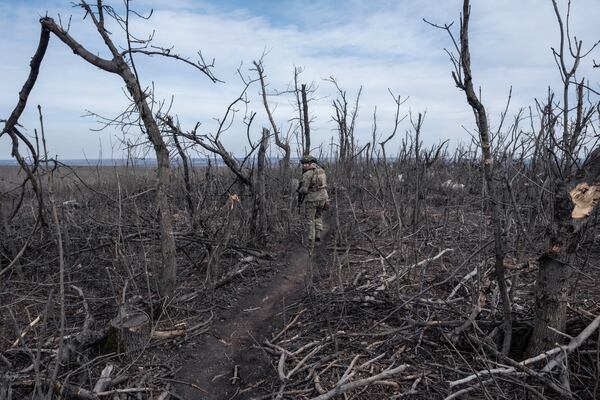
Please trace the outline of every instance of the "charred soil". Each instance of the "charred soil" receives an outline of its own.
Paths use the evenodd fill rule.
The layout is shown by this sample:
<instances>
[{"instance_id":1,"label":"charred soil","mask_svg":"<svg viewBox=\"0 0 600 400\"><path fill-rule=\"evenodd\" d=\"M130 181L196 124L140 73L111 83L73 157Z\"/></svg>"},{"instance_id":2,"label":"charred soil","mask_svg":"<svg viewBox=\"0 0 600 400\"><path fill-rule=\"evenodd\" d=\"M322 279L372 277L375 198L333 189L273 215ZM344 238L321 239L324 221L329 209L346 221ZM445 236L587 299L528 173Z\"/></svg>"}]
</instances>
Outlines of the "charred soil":
<instances>
[{"instance_id":1,"label":"charred soil","mask_svg":"<svg viewBox=\"0 0 600 400\"><path fill-rule=\"evenodd\" d=\"M175 379L180 382L176 387L176 395L183 399L244 399L251 398L270 392L270 388L263 387L270 383L268 377L277 371L273 364L271 355L265 352L264 342L283 330L290 316L287 310L296 303L304 298L311 285L314 270L326 256L326 245L330 235L328 231L311 254L295 240L290 240L279 264L281 268L265 282L247 292L216 318L208 334L199 339L199 343L192 343L193 352L184 349L179 355L185 360Z\"/></svg>"}]
</instances>

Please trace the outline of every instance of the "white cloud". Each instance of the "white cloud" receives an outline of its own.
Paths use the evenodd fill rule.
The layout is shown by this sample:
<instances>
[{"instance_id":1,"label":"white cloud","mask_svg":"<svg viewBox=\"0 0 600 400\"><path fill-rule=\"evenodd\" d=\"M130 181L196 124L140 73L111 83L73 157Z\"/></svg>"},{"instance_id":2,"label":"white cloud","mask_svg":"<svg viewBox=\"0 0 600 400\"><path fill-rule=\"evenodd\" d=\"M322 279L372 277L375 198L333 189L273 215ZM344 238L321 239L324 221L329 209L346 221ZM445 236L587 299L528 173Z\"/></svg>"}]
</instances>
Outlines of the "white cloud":
<instances>
[{"instance_id":1,"label":"white cloud","mask_svg":"<svg viewBox=\"0 0 600 400\"><path fill-rule=\"evenodd\" d=\"M230 102L237 97L242 85L235 72L240 67L247 76L252 62L266 50L265 65L270 89L284 91L291 80L294 65L305 67L302 80L318 84L317 99L311 105L316 140L328 141L334 135L330 104L335 90L324 78L335 76L352 101L360 85L364 87L358 124L360 142L370 141L373 109L378 107L378 126L382 134L390 130L395 107L387 89L410 98L403 109L414 113L428 110L422 138L429 144L450 137L453 141L470 140L461 126L473 127L474 121L463 94L455 88L450 75L451 65L442 48L451 48L451 43L446 34L423 23L422 17L437 23L458 21L462 2L456 0L441 2L417 0L373 2L353 1L331 3L320 0L308 6L294 0L264 14L249 6L243 8L190 0L180 0L167 4L157 0L139 0L143 9L155 8L151 21L133 20L132 29L140 38L155 32L155 45L175 46L174 51L193 58L200 49L207 60L215 59L215 75L227 83L212 84L199 72L173 60L137 56L136 63L144 85L154 84L158 98L165 99L175 96L173 111L180 116L184 128L201 121L205 132L215 131L214 118L220 118ZM512 111L533 104L534 97L544 97L548 85L557 86L560 80L549 48L558 44L558 30L551 3L541 0L531 0L524 3L512 0L503 2L479 1L472 5L471 43L475 83L480 86L494 125L504 107L509 88L513 87ZM37 83L21 121L31 132L37 125L36 104L44 106L47 133L52 150L65 158L79 158L84 148L88 155L97 153L99 140L110 148L112 132L90 133L89 128L97 127L92 119L79 117L88 109L107 116L117 115L127 103L120 80L85 63L53 37ZM14 107L18 92L28 73L28 62L35 50L39 34L38 17L48 9L53 17L60 11L63 21L72 13L71 34L84 44L105 57L107 53L88 19L82 21L80 10L68 8L68 3L55 0L28 6L0 3L0 52L8 55L0 66L0 83L4 94L0 99L0 117L5 117ZM600 11L593 0L583 0L573 5L571 30L591 45ZM275 116L278 124L286 127L295 115L289 95L271 99L277 106ZM244 125L238 123L225 136L226 143L233 152L242 152L246 143ZM266 123L257 85L249 89L250 109L258 113L253 131L257 132ZM0 158L8 158L10 153L6 137L0 140ZM599 73L590 69L591 60L581 68L592 79ZM121 37L119 30L111 25L114 38ZM410 129L406 121L400 132Z\"/></svg>"}]
</instances>

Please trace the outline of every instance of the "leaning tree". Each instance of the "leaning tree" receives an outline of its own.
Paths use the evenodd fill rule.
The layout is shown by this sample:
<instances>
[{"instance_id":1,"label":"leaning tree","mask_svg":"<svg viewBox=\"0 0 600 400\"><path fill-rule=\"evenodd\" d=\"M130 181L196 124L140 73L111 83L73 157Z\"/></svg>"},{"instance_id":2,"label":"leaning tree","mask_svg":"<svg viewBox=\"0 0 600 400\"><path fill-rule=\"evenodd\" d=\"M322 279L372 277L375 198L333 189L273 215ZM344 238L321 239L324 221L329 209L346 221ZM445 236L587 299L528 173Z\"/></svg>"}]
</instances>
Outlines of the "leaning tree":
<instances>
[{"instance_id":1,"label":"leaning tree","mask_svg":"<svg viewBox=\"0 0 600 400\"><path fill-rule=\"evenodd\" d=\"M152 94L150 90L142 87L134 60L134 55L163 56L178 60L197 68L214 82L218 81L211 72L212 64L205 63L200 52L198 61L192 61L176 54L169 49L149 45L153 38L143 39L135 37L130 31L131 16L141 16L130 9L130 0L124 0L124 12L118 12L114 7L97 0L94 5L82 0L75 5L80 7L91 20L108 50L109 56L104 58L91 52L82 44L77 41L62 24L47 16L40 19L41 29L40 43L31 64L31 72L19 96L19 101L15 110L6 122L2 132L10 135L13 141L13 154L19 161L18 143L23 141L15 127L19 117L26 106L27 98L36 81L41 63L45 54L51 33L71 49L74 53L90 64L104 71L121 77L133 102L133 112L141 122L140 126L152 145L157 159L156 182L156 200L161 242L160 278L157 284L159 293L164 297L171 296L175 287L176 279L176 259L172 220L166 188L170 177L169 150L148 101ZM107 19L112 19L121 30L124 47L119 47L113 39L115 35L106 28ZM35 190L36 180L30 178ZM32 176L30 168L24 169Z\"/></svg>"}]
</instances>

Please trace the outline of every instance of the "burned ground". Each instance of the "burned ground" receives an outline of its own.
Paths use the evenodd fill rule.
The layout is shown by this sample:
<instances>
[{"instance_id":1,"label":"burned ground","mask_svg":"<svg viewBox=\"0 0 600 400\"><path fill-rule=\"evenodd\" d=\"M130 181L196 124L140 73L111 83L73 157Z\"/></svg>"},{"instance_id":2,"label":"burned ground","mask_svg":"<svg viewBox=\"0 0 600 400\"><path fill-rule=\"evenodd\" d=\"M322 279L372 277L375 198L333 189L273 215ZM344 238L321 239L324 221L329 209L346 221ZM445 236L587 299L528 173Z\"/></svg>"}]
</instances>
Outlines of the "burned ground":
<instances>
[{"instance_id":1,"label":"burned ground","mask_svg":"<svg viewBox=\"0 0 600 400\"><path fill-rule=\"evenodd\" d=\"M457 392L473 398L562 398L552 385L561 380L560 374L541 372L552 356L518 367L511 365L526 358L523 353L531 330L537 264L544 247L543 212L527 179L522 178L516 207L505 201L509 250L505 263L514 310L513 345L507 358L497 352L502 339L500 299L493 275L489 230L477 168L457 163L432 167L437 173L423 174L417 195L408 160L394 164L328 165L333 206L328 215L329 234L311 256L301 245L301 222L278 167L269 168L269 237L266 245L258 245L249 228L248 198L240 191L240 201L230 201L231 177L199 170L194 174L199 224L194 232L179 186L179 171L174 170L171 187L178 259L178 284L174 297L164 304L158 300L155 279L159 249L156 214L152 205L152 185L146 169L105 168L74 171L59 168L56 194L65 252L65 323L61 341L61 299L56 242L51 227L34 228L33 214L25 209L8 221L3 248L0 327L3 378L0 398L32 398L47 391L55 369L58 375L52 390L66 398L225 398L334 398L335 390L355 399L390 398L446 398ZM568 336L577 337L598 312L596 226L589 227L573 267L577 273L570 290ZM568 356L570 389L574 398L597 399L598 371L596 333ZM128 351L106 343L106 330L124 304L131 304L150 317L152 337ZM108 364L113 367L107 386L96 394L93 389ZM25 253L9 269L6 249L21 249L29 241ZM415 193L420 199L418 224L407 224L414 212ZM441 186L448 178L466 186L458 191ZM3 170L6 188L14 171ZM523 232L516 214L529 222ZM85 331L99 335L83 341ZM409 180L392 179L403 172ZM63 361L56 366L59 351ZM15 205L9 198L3 205Z\"/></svg>"}]
</instances>

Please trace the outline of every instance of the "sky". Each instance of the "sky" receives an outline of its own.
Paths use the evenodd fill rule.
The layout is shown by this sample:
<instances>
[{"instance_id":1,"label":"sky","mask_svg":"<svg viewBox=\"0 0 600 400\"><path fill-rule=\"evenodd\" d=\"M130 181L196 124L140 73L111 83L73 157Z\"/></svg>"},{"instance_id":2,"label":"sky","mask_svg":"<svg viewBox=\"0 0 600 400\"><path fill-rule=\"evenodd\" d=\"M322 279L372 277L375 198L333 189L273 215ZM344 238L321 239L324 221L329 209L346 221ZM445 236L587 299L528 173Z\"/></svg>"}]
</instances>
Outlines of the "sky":
<instances>
[{"instance_id":1,"label":"sky","mask_svg":"<svg viewBox=\"0 0 600 400\"><path fill-rule=\"evenodd\" d=\"M316 88L310 103L312 142L327 152L332 137L337 137L331 103L336 97L335 88L326 78L334 77L352 105L361 86L362 90L355 134L360 146L371 140L374 109L377 115L377 134L385 139L393 128L395 105L390 92L406 99L400 115L426 113L421 135L426 147L449 139L452 146L469 141L476 123L463 93L456 88L451 77L452 65L444 49L453 46L447 34L424 23L422 18L440 24L460 21L461 0L387 0L313 1L309 5L299 0L224 0L217 2L194 0L132 0L132 7L144 16L153 10L150 20L132 17L131 30L140 39L153 35L154 46L173 47L173 52L196 61L199 50L207 61L214 61L213 74L224 83L213 83L196 69L171 59L138 55L134 58L143 87L153 87L156 101L171 104L171 113L179 118L183 130L191 130L197 124L199 134L213 134L228 105L238 97L244 85L240 77L257 78L251 62L262 57L270 94L282 93L269 99L276 123L284 134L295 123L294 96L285 93L293 79L294 66L304 69L299 80ZM498 125L511 86L512 96L509 115L534 104L536 98L545 98L549 86L557 90L562 83L550 48L559 46L559 31L551 0L474 0L472 6L470 37L473 76L489 114L492 130ZM53 36L20 124L31 136L39 127L38 104L42 107L49 154L62 159L122 158L127 144L144 140L134 128L127 133L111 128L102 129L99 116L113 119L129 106L123 83L118 76L102 71L79 58ZM0 120L8 117L17 102L19 92L29 72L29 62L37 47L40 29L39 18L46 15L70 25L69 33L92 52L108 58L108 52L88 18L68 0L0 0ZM240 105L231 128L221 137L229 152L243 156L248 146L243 114L257 112L249 132L255 139L263 126L269 126L259 94L261 88L255 83L248 88L248 105ZM600 0L576 0L572 2L570 30L587 48L599 39ZM579 78L588 78L591 88L600 89L600 69L591 69L593 59L600 61L598 48L582 63ZM396 152L402 137L412 129L408 117L400 125L397 138L388 145L387 154ZM6 135L0 138L0 159L10 159L10 143ZM108 26L114 41L124 47L124 33L114 24ZM147 147L136 147L135 156L147 155ZM122 0L103 2L121 8ZM561 11L566 12L566 1L558 0Z\"/></svg>"}]
</instances>

